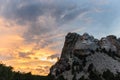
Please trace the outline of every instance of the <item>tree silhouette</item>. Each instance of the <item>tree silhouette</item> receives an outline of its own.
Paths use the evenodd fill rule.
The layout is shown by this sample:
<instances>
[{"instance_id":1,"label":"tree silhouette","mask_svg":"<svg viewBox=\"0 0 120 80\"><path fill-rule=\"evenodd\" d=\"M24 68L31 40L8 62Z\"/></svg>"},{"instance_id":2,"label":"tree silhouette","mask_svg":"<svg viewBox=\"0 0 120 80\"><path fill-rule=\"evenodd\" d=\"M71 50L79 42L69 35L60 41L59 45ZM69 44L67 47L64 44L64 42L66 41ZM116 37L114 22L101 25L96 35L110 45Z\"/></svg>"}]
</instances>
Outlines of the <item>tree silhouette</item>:
<instances>
[{"instance_id":1,"label":"tree silhouette","mask_svg":"<svg viewBox=\"0 0 120 80\"><path fill-rule=\"evenodd\" d=\"M9 66L5 66L7 65L1 63L0 66L0 80L51 80L53 79L49 76L44 76L32 75L31 72L27 73L22 73L18 71L18 72L13 71L13 67Z\"/></svg>"}]
</instances>

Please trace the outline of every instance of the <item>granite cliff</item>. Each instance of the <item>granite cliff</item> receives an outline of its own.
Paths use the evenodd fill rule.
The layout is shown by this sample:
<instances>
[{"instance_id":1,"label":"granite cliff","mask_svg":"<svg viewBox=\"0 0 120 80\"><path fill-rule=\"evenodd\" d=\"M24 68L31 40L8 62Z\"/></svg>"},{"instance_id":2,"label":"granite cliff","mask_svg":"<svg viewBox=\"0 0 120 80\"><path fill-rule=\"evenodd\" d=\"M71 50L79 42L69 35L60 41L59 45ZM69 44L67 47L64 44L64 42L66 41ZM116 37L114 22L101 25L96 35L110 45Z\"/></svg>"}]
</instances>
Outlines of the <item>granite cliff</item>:
<instances>
[{"instance_id":1,"label":"granite cliff","mask_svg":"<svg viewBox=\"0 0 120 80\"><path fill-rule=\"evenodd\" d=\"M53 80L120 80L120 39L113 35L110 35L106 37L101 38L100 40L96 39L92 36L86 33L85 33L82 35L80 35L76 33L68 33L66 37L65 36L65 41L63 49L61 55L60 59L52 66L50 70L50 74L53 78Z\"/></svg>"}]
</instances>

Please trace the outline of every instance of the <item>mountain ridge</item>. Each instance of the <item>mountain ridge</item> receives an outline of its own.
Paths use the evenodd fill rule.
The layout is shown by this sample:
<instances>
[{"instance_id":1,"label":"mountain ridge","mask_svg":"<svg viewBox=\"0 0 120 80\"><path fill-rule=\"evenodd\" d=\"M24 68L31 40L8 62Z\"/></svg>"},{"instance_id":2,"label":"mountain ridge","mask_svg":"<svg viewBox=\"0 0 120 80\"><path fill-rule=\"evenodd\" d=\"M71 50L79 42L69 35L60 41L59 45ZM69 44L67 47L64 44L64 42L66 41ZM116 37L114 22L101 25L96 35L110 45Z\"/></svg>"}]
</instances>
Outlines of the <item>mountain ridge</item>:
<instances>
[{"instance_id":1,"label":"mountain ridge","mask_svg":"<svg viewBox=\"0 0 120 80\"><path fill-rule=\"evenodd\" d=\"M76 33L68 33L65 39L64 47L63 47L60 59L56 64L51 67L50 71L50 75L53 76L53 80L120 80L120 39L113 35L110 35L106 37L103 37L99 40L95 38L87 33L85 33L82 35L80 35ZM109 77L105 75L109 75L111 77Z\"/></svg>"}]
</instances>

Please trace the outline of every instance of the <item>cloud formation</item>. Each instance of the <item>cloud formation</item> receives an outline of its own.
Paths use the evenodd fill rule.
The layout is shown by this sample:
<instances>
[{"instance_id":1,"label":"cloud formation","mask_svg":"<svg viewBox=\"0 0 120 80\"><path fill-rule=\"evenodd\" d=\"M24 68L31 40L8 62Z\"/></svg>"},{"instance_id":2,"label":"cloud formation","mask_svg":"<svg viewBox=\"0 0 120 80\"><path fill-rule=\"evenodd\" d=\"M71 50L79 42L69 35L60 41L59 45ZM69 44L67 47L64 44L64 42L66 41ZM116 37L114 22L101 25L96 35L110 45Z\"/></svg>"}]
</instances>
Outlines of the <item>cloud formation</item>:
<instances>
[{"instance_id":1,"label":"cloud formation","mask_svg":"<svg viewBox=\"0 0 120 80\"><path fill-rule=\"evenodd\" d=\"M36 1L30 0L25 0L27 1L21 0L13 0L12 2L9 0L7 0L7 2L3 4L6 4L2 13L2 16L7 19L14 20L17 24L22 25L26 25L26 30L21 36L25 39L26 43L36 43L36 44L35 48L39 48L38 49L47 47L49 45L55 44L54 43L55 40L51 39L46 39L46 37L49 37L57 35L64 33L65 36L65 32L64 31L60 31L63 25L72 21L84 13L88 12L90 9L90 7L83 7L78 5L78 4L76 3L80 1L74 2L76 1L71 1L71 2L68 0L64 1L64 0L61 1L57 0L53 0L50 2L45 1L41 0L34 0ZM62 35L61 37L63 37ZM66 5L67 4L69 5Z\"/></svg>"},{"instance_id":2,"label":"cloud formation","mask_svg":"<svg viewBox=\"0 0 120 80\"><path fill-rule=\"evenodd\" d=\"M54 54L49 56L48 55L47 59L54 59L59 57L61 55L57 54Z\"/></svg>"},{"instance_id":3,"label":"cloud formation","mask_svg":"<svg viewBox=\"0 0 120 80\"><path fill-rule=\"evenodd\" d=\"M3 10L2 14L6 19L10 19L15 21L19 24L21 25L26 24L28 23L29 25L28 29L23 35L24 38L28 41L32 40L33 42L33 38L36 36L46 35L52 31L53 31L62 25L69 22L70 21L74 20L77 17L81 14L85 12L89 11L89 7L83 7L81 6L79 7L76 2L72 1L73 3L69 2L71 1L65 0L67 1L61 0L63 1L56 0L52 0L50 3L46 1L40 0L34 0L36 1L30 0L25 0L27 1L21 0L13 0L12 2L9 0L6 2L6 6L4 6L4 12ZM67 4L69 5L66 5Z\"/></svg>"}]
</instances>

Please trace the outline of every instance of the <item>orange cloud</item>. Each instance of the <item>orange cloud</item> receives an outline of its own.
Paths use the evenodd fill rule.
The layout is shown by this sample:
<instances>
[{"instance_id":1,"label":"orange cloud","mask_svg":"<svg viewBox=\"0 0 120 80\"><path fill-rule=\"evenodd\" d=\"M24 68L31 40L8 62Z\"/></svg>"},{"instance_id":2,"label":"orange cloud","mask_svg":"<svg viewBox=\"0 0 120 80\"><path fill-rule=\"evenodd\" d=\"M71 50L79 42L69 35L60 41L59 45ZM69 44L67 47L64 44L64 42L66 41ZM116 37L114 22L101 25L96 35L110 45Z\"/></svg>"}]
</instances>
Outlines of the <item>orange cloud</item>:
<instances>
[{"instance_id":1,"label":"orange cloud","mask_svg":"<svg viewBox=\"0 0 120 80\"><path fill-rule=\"evenodd\" d=\"M13 21L5 20L4 18L0 17L0 39L1 37L0 42L0 60L7 65L13 66L15 71L28 72L32 72L32 74L43 75L47 75L49 73L49 69L56 61L56 59L50 60L52 59L47 59L47 57L56 53L56 50L49 49L51 48L49 47L55 46L60 44L58 41L57 44L52 43L52 44L43 48L37 49L35 49L36 45L36 43L32 42L31 43L27 43L22 36L22 35L27 29L27 25L25 26L21 26L17 24ZM53 39L55 37L54 35ZM49 38L50 40L50 37Z\"/></svg>"}]
</instances>

